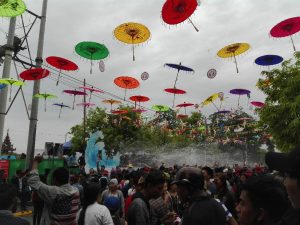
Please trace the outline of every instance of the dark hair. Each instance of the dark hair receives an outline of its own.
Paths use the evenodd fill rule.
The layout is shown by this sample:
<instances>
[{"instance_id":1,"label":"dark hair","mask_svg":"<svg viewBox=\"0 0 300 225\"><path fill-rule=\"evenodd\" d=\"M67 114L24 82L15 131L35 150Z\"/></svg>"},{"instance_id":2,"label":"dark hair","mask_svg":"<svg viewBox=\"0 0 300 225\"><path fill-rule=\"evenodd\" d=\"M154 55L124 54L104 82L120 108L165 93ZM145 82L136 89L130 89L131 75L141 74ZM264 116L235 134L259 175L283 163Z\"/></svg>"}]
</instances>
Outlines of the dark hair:
<instances>
[{"instance_id":1,"label":"dark hair","mask_svg":"<svg viewBox=\"0 0 300 225\"><path fill-rule=\"evenodd\" d=\"M60 168L58 168L54 170L53 175L52 175L55 180L58 184L59 185L63 185L68 183L69 181L69 174L68 170L62 167Z\"/></svg>"},{"instance_id":2,"label":"dark hair","mask_svg":"<svg viewBox=\"0 0 300 225\"><path fill-rule=\"evenodd\" d=\"M266 211L269 218L272 222L278 221L283 215L289 206L289 202L287 196L287 194L283 185L283 184L273 178L273 177L265 175L261 175L259 176L255 176L248 179L243 186L241 190L247 191L248 196L252 203L253 207L257 209L262 208Z\"/></svg>"},{"instance_id":3,"label":"dark hair","mask_svg":"<svg viewBox=\"0 0 300 225\"><path fill-rule=\"evenodd\" d=\"M165 182L165 180L161 172L162 171L156 170L151 170L151 172L147 175L145 179L144 186L147 187L149 185L154 186L160 184L164 184Z\"/></svg>"},{"instance_id":4,"label":"dark hair","mask_svg":"<svg viewBox=\"0 0 300 225\"><path fill-rule=\"evenodd\" d=\"M0 210L8 210L9 208L13 203L13 202L17 196L17 191L15 187L13 185L9 184L0 184L0 200L1 198L0 205Z\"/></svg>"},{"instance_id":5,"label":"dark hair","mask_svg":"<svg viewBox=\"0 0 300 225\"><path fill-rule=\"evenodd\" d=\"M86 210L88 206L94 204L97 199L98 196L100 192L100 187L99 185L94 183L91 183L84 187L84 199L85 199L82 210L81 210L78 221L78 225L84 225L84 222Z\"/></svg>"},{"instance_id":6,"label":"dark hair","mask_svg":"<svg viewBox=\"0 0 300 225\"><path fill-rule=\"evenodd\" d=\"M22 170L21 169L17 169L19 170L16 170L16 173L17 175L22 174Z\"/></svg>"},{"instance_id":7,"label":"dark hair","mask_svg":"<svg viewBox=\"0 0 300 225\"><path fill-rule=\"evenodd\" d=\"M214 174L213 170L210 168L210 167L206 166L202 168L203 171L204 169L211 178Z\"/></svg>"}]
</instances>

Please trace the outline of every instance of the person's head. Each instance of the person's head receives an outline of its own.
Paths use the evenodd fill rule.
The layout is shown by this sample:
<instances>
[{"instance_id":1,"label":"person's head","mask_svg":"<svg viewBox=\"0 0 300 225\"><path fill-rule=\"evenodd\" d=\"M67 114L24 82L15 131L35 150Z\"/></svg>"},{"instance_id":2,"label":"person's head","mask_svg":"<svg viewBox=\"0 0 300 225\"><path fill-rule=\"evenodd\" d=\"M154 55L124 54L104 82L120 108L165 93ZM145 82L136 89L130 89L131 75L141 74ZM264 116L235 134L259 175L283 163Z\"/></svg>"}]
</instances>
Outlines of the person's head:
<instances>
[{"instance_id":1,"label":"person's head","mask_svg":"<svg viewBox=\"0 0 300 225\"><path fill-rule=\"evenodd\" d=\"M172 183L177 185L177 192L179 197L183 203L190 201L192 197L196 192L204 190L204 179L202 173L202 172L199 168L187 167L182 167L177 173L175 179Z\"/></svg>"},{"instance_id":2,"label":"person's head","mask_svg":"<svg viewBox=\"0 0 300 225\"><path fill-rule=\"evenodd\" d=\"M92 168L89 169L89 174L91 175L95 174L95 170Z\"/></svg>"},{"instance_id":3,"label":"person's head","mask_svg":"<svg viewBox=\"0 0 300 225\"><path fill-rule=\"evenodd\" d=\"M213 170L209 167L205 166L207 167L203 167L202 169L202 173L205 180L208 180L213 177Z\"/></svg>"},{"instance_id":4,"label":"person's head","mask_svg":"<svg viewBox=\"0 0 300 225\"><path fill-rule=\"evenodd\" d=\"M281 183L270 176L256 176L248 179L244 185L243 184L242 191L240 197L240 201L236 208L238 214L240 225L272 224L274 224L282 217L289 205L287 195L284 187Z\"/></svg>"},{"instance_id":5,"label":"person's head","mask_svg":"<svg viewBox=\"0 0 300 225\"><path fill-rule=\"evenodd\" d=\"M69 171L66 169L62 167L60 168L55 169L52 176L53 176L53 184L57 186L61 186L67 184L69 181Z\"/></svg>"},{"instance_id":6,"label":"person's head","mask_svg":"<svg viewBox=\"0 0 300 225\"><path fill-rule=\"evenodd\" d=\"M17 191L15 187L13 185L9 184L0 184L0 200L1 198L0 205L0 210L11 210L11 209L16 202L17 200Z\"/></svg>"},{"instance_id":7,"label":"person's head","mask_svg":"<svg viewBox=\"0 0 300 225\"><path fill-rule=\"evenodd\" d=\"M240 179L242 183L245 183L247 179L247 176L243 173L242 175L241 173Z\"/></svg>"},{"instance_id":8,"label":"person's head","mask_svg":"<svg viewBox=\"0 0 300 225\"><path fill-rule=\"evenodd\" d=\"M216 175L214 179L214 182L218 191L222 190L227 189L227 187L226 176L223 174L220 173Z\"/></svg>"},{"instance_id":9,"label":"person's head","mask_svg":"<svg viewBox=\"0 0 300 225\"><path fill-rule=\"evenodd\" d=\"M286 174L286 177L284 183L290 200L292 205L295 209L300 210L300 146L297 146L288 154L271 152L267 153L265 159L266 163L271 170L276 170L282 172Z\"/></svg>"},{"instance_id":10,"label":"person's head","mask_svg":"<svg viewBox=\"0 0 300 225\"><path fill-rule=\"evenodd\" d=\"M177 191L177 185L172 183L171 183L169 187L169 192L172 193L176 193Z\"/></svg>"},{"instance_id":11,"label":"person's head","mask_svg":"<svg viewBox=\"0 0 300 225\"><path fill-rule=\"evenodd\" d=\"M21 169L17 169L19 170L16 170L16 176L19 178L21 178L23 174Z\"/></svg>"},{"instance_id":12,"label":"person's head","mask_svg":"<svg viewBox=\"0 0 300 225\"><path fill-rule=\"evenodd\" d=\"M115 191L118 189L118 180L115 178L114 178L110 180L109 185L109 190L114 192Z\"/></svg>"},{"instance_id":13,"label":"person's head","mask_svg":"<svg viewBox=\"0 0 300 225\"><path fill-rule=\"evenodd\" d=\"M161 172L157 170L153 170L145 177L144 182L144 189L149 199L155 199L161 196L163 192L163 189L165 181Z\"/></svg>"},{"instance_id":14,"label":"person's head","mask_svg":"<svg viewBox=\"0 0 300 225\"><path fill-rule=\"evenodd\" d=\"M104 200L103 204L108 208L111 213L112 214L113 214L118 211L121 205L121 202L119 197L115 196L109 196Z\"/></svg>"}]
</instances>

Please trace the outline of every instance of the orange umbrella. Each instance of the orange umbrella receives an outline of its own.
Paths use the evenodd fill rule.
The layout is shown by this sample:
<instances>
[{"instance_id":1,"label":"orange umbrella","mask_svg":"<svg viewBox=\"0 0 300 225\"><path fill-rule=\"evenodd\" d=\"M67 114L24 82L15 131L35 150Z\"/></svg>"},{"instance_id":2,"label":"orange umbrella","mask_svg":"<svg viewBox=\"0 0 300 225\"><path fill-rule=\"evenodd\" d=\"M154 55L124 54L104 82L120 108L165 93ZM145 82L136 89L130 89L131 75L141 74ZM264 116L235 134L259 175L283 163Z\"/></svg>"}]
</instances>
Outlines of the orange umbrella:
<instances>
[{"instance_id":1,"label":"orange umbrella","mask_svg":"<svg viewBox=\"0 0 300 225\"><path fill-rule=\"evenodd\" d=\"M114 83L121 88L124 88L125 90L124 100L125 100L127 91L127 89L134 89L138 87L139 87L140 84L138 80L132 77L126 76L122 76L118 77L114 79Z\"/></svg>"},{"instance_id":2,"label":"orange umbrella","mask_svg":"<svg viewBox=\"0 0 300 225\"><path fill-rule=\"evenodd\" d=\"M112 99L108 99L101 101L104 103L110 104L111 106L111 110L109 111L112 111L112 105L115 104L121 104L121 101L116 100Z\"/></svg>"}]
</instances>

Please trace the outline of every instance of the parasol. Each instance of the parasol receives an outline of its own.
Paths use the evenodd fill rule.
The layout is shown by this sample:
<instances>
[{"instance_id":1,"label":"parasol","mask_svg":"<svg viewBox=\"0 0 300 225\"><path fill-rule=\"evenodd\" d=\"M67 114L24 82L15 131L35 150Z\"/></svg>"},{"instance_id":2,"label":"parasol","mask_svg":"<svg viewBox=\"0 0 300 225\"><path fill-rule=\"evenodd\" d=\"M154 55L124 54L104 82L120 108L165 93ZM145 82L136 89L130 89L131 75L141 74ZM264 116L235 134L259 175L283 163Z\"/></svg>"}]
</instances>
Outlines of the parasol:
<instances>
[{"instance_id":1,"label":"parasol","mask_svg":"<svg viewBox=\"0 0 300 225\"><path fill-rule=\"evenodd\" d=\"M146 102L150 100L150 98L146 96L142 96L140 95L138 96L132 96L129 98L130 100L135 102L135 105L137 101L139 103L139 107L141 102Z\"/></svg>"},{"instance_id":2,"label":"parasol","mask_svg":"<svg viewBox=\"0 0 300 225\"><path fill-rule=\"evenodd\" d=\"M232 112L229 110L221 110L214 113L219 114L228 114Z\"/></svg>"},{"instance_id":3,"label":"parasol","mask_svg":"<svg viewBox=\"0 0 300 225\"><path fill-rule=\"evenodd\" d=\"M188 118L188 115L184 114L178 114L177 117L179 119L184 119Z\"/></svg>"},{"instance_id":4,"label":"parasol","mask_svg":"<svg viewBox=\"0 0 300 225\"><path fill-rule=\"evenodd\" d=\"M271 29L270 34L272 37L279 38L285 37L289 36L292 42L293 48L295 52L296 50L292 36L294 34L300 31L300 17L293 17L280 22Z\"/></svg>"},{"instance_id":5,"label":"parasol","mask_svg":"<svg viewBox=\"0 0 300 225\"><path fill-rule=\"evenodd\" d=\"M219 112L219 108L215 105L214 101L219 98L219 93L216 93L210 96L206 99L204 101L202 104L205 106L211 104L213 104Z\"/></svg>"},{"instance_id":6,"label":"parasol","mask_svg":"<svg viewBox=\"0 0 300 225\"><path fill-rule=\"evenodd\" d=\"M123 114L127 114L128 112L128 110L112 110L111 113L114 114L120 115Z\"/></svg>"},{"instance_id":7,"label":"parasol","mask_svg":"<svg viewBox=\"0 0 300 225\"><path fill-rule=\"evenodd\" d=\"M247 95L248 97L249 98L251 91L244 89L233 89L229 91L231 92L229 93L236 95L240 96L239 97L238 98L238 107L240 102L240 97L242 95Z\"/></svg>"},{"instance_id":8,"label":"parasol","mask_svg":"<svg viewBox=\"0 0 300 225\"><path fill-rule=\"evenodd\" d=\"M0 84L10 85L10 92L9 101L11 101L12 86L22 86L24 85L24 81L23 83L22 81L10 78L5 78L7 79L0 79Z\"/></svg>"},{"instance_id":9,"label":"parasol","mask_svg":"<svg viewBox=\"0 0 300 225\"><path fill-rule=\"evenodd\" d=\"M132 112L140 113L147 112L147 110L143 109L139 109L141 108L137 109L132 109Z\"/></svg>"},{"instance_id":10,"label":"parasol","mask_svg":"<svg viewBox=\"0 0 300 225\"><path fill-rule=\"evenodd\" d=\"M173 104L172 107L174 107L175 99L175 95L182 94L186 94L186 91L180 89L174 88L168 88L164 89L164 91L170 93L174 94L173 100Z\"/></svg>"},{"instance_id":11,"label":"parasol","mask_svg":"<svg viewBox=\"0 0 300 225\"><path fill-rule=\"evenodd\" d=\"M73 71L78 70L78 66L73 62L67 59L60 57L54 56L50 56L46 58L47 63L56 68L59 69L58 79L56 85L57 86L59 82L61 73L61 70L69 71Z\"/></svg>"},{"instance_id":12,"label":"parasol","mask_svg":"<svg viewBox=\"0 0 300 225\"><path fill-rule=\"evenodd\" d=\"M276 55L264 55L262 56L261 56L255 59L255 63L258 65L262 66L266 66L270 67L269 66L278 64L282 62L283 60L284 59L280 56Z\"/></svg>"},{"instance_id":13,"label":"parasol","mask_svg":"<svg viewBox=\"0 0 300 225\"><path fill-rule=\"evenodd\" d=\"M89 108L90 107L95 106L95 104L93 103L87 102L84 102L76 104L77 106L81 106Z\"/></svg>"},{"instance_id":14,"label":"parasol","mask_svg":"<svg viewBox=\"0 0 300 225\"><path fill-rule=\"evenodd\" d=\"M252 103L250 104L256 107L261 108L265 106L265 103L257 101L253 101L249 102Z\"/></svg>"},{"instance_id":15,"label":"parasol","mask_svg":"<svg viewBox=\"0 0 300 225\"><path fill-rule=\"evenodd\" d=\"M92 74L92 73L93 60L100 60L105 58L109 55L109 51L105 45L95 42L87 41L86 41L78 43L75 47L75 52L82 57L90 60L91 65L90 70L90 74Z\"/></svg>"},{"instance_id":16,"label":"parasol","mask_svg":"<svg viewBox=\"0 0 300 225\"><path fill-rule=\"evenodd\" d=\"M107 103L111 105L111 107L110 111L112 111L112 105L115 104L121 104L121 101L116 100L112 99L107 99L102 101L103 103Z\"/></svg>"},{"instance_id":17,"label":"parasol","mask_svg":"<svg viewBox=\"0 0 300 225\"><path fill-rule=\"evenodd\" d=\"M153 105L151 108L157 112L165 112L169 110L170 108L168 106L164 105Z\"/></svg>"},{"instance_id":18,"label":"parasol","mask_svg":"<svg viewBox=\"0 0 300 225\"><path fill-rule=\"evenodd\" d=\"M54 105L60 107L59 115L59 119L60 118L62 110L62 108L71 108L71 107L62 103L56 103L52 105Z\"/></svg>"},{"instance_id":19,"label":"parasol","mask_svg":"<svg viewBox=\"0 0 300 225\"><path fill-rule=\"evenodd\" d=\"M57 96L52 94L46 93L47 92L43 93L42 93L34 95L35 98L43 98L44 100L44 110L46 113L46 103L47 99L52 98L57 98Z\"/></svg>"},{"instance_id":20,"label":"parasol","mask_svg":"<svg viewBox=\"0 0 300 225\"><path fill-rule=\"evenodd\" d=\"M42 79L46 77L50 74L49 70L40 68L33 68L35 69L30 69L23 71L20 75L21 78L25 80L38 80Z\"/></svg>"},{"instance_id":21,"label":"parasol","mask_svg":"<svg viewBox=\"0 0 300 225\"><path fill-rule=\"evenodd\" d=\"M144 81L148 79L149 77L149 76L148 72L143 72L141 75L141 79Z\"/></svg>"},{"instance_id":22,"label":"parasol","mask_svg":"<svg viewBox=\"0 0 300 225\"><path fill-rule=\"evenodd\" d=\"M193 103L189 103L183 102L185 103L179 104L175 107L180 107L178 108L184 107L185 111L185 114L188 114L186 112L186 108L189 107L194 106L194 104Z\"/></svg>"},{"instance_id":23,"label":"parasol","mask_svg":"<svg viewBox=\"0 0 300 225\"><path fill-rule=\"evenodd\" d=\"M114 79L114 83L119 87L125 89L124 101L126 98L127 89L134 89L140 86L139 81L132 77L126 76L121 76L119 77L118 77Z\"/></svg>"},{"instance_id":24,"label":"parasol","mask_svg":"<svg viewBox=\"0 0 300 225\"><path fill-rule=\"evenodd\" d=\"M132 45L133 57L133 61L135 61L134 48L135 43L136 45L142 43L146 41L150 38L150 32L148 28L142 24L131 22L126 23L122 24L115 28L114 32L114 36L120 41L127 44L131 44Z\"/></svg>"},{"instance_id":25,"label":"parasol","mask_svg":"<svg viewBox=\"0 0 300 225\"><path fill-rule=\"evenodd\" d=\"M87 91L90 91L89 103L91 99L91 97L93 92L100 93L104 93L104 91L98 89L92 88L94 87L80 86L82 87L78 87Z\"/></svg>"},{"instance_id":26,"label":"parasol","mask_svg":"<svg viewBox=\"0 0 300 225\"><path fill-rule=\"evenodd\" d=\"M79 91L78 92L75 88L75 90L64 90L63 92L68 94L73 95L73 105L72 109L74 110L75 98L77 95L82 95L80 96L87 95L85 92Z\"/></svg>"},{"instance_id":27,"label":"parasol","mask_svg":"<svg viewBox=\"0 0 300 225\"><path fill-rule=\"evenodd\" d=\"M1 90L7 86L6 84L0 84L0 90Z\"/></svg>"},{"instance_id":28,"label":"parasol","mask_svg":"<svg viewBox=\"0 0 300 225\"><path fill-rule=\"evenodd\" d=\"M164 22L170 25L175 25L183 22L188 19L188 21L192 24L194 28L197 32L199 31L192 21L189 17L193 14L196 9L199 3L195 0L167 0L163 6L162 11L162 18Z\"/></svg>"},{"instance_id":29,"label":"parasol","mask_svg":"<svg viewBox=\"0 0 300 225\"><path fill-rule=\"evenodd\" d=\"M24 13L26 9L26 7L25 3L21 0L0 0L0 17L15 17L20 15Z\"/></svg>"},{"instance_id":30,"label":"parasol","mask_svg":"<svg viewBox=\"0 0 300 225\"><path fill-rule=\"evenodd\" d=\"M235 43L224 47L217 52L217 55L222 58L234 58L235 66L236 64L236 70L238 74L239 72L238 67L236 59L236 55L237 56L249 50L250 46L248 43Z\"/></svg>"},{"instance_id":31,"label":"parasol","mask_svg":"<svg viewBox=\"0 0 300 225\"><path fill-rule=\"evenodd\" d=\"M105 70L105 65L102 59L101 61L100 59L99 64L99 70L102 72L106 71Z\"/></svg>"}]
</instances>

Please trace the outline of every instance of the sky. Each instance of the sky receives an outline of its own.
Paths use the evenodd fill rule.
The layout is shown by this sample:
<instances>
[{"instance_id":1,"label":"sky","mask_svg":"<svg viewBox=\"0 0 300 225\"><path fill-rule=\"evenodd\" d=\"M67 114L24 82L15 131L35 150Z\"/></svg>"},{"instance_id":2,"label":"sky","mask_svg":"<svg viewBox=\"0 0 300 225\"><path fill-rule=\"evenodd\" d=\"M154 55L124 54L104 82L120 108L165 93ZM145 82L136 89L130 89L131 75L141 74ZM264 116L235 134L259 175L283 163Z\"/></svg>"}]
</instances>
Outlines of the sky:
<instances>
[{"instance_id":1,"label":"sky","mask_svg":"<svg viewBox=\"0 0 300 225\"><path fill-rule=\"evenodd\" d=\"M188 21L175 26L171 26L164 23L161 16L161 11L164 1L160 0L71 0L50 0L48 3L46 29L43 58L50 56L57 56L69 59L79 65L79 71L65 73L82 81L85 77L87 83L121 97L125 96L123 90L114 85L113 80L119 76L131 76L139 80L141 84L139 88L127 92L127 96L136 95L146 95L152 100L141 105L149 108L157 103L172 106L172 95L165 93L163 89L173 87L176 76L176 70L165 67L165 63L180 63L194 69L195 73L180 72L177 87L187 91L186 95L176 96L175 105L185 102L200 103L213 93L224 92L226 99L221 108L228 109L237 108L237 96L231 95L229 91L235 88L243 88L251 91L251 101L264 101L265 96L256 86L257 80L263 76L259 73L266 68L257 65L253 62L257 57L268 54L277 54L288 60L294 55L290 38L274 39L269 34L272 27L281 21L291 17L299 16L300 1L296 0L202 0L200 5L190 18L200 31L197 33ZM62 93L63 90L81 86L62 77L62 83L56 86L57 73L53 72L49 77L42 80L40 91L55 94L59 98L48 100L47 105L47 112L44 112L44 102L40 100L36 141L36 149L43 149L46 142L62 143L72 137L68 133L71 127L82 122L83 108L76 105L75 110L63 109L60 120L58 117L59 109L51 104L62 102L67 105L72 105L72 96ZM26 152L29 124L22 96L18 95L5 120L5 133L8 128L11 139L18 152ZM132 55L131 46L120 42L113 36L113 32L116 27L124 22L136 22L146 25L151 33L151 38L145 43L135 47L136 60L132 62ZM97 61L93 67L93 74L89 74L91 64L77 55L74 50L75 45L83 41L94 41L105 45L110 51L109 57L104 60L105 66L105 72L100 72ZM225 46L236 42L249 43L252 47L244 54L236 58L240 72L237 75L233 60L227 59L222 59L217 56L217 51ZM33 60L36 56L39 26L39 20L34 26L29 35L29 45ZM8 29L9 19L0 18L0 45L5 44ZM24 0L29 10L40 15L42 7L42 1ZM33 82L27 82L23 89L27 105L31 104ZM100 107L110 108L101 101L111 97L104 94L98 96L93 96L91 102ZM24 24L28 28L35 18L29 14L23 13ZM11 77L16 79L16 74L26 70L17 62L17 72L12 64ZM241 105L248 113L253 113L249 106L247 97L241 97ZM208 115L216 111L213 105L208 105L201 109L202 114ZM21 24L21 20L18 16L16 34L19 38L24 36ZM207 79L207 71L212 68L217 69L217 76L213 79ZM143 72L149 72L149 79L143 82L140 78ZM293 35L296 47L300 48L299 44L300 40L299 35ZM188 114L196 110L192 107L187 109ZM154 112L147 112L148 117L154 116ZM22 55L28 56L28 51L21 51ZM75 103L79 103L83 100L78 97ZM18 88L13 88L13 95Z\"/></svg>"}]
</instances>

